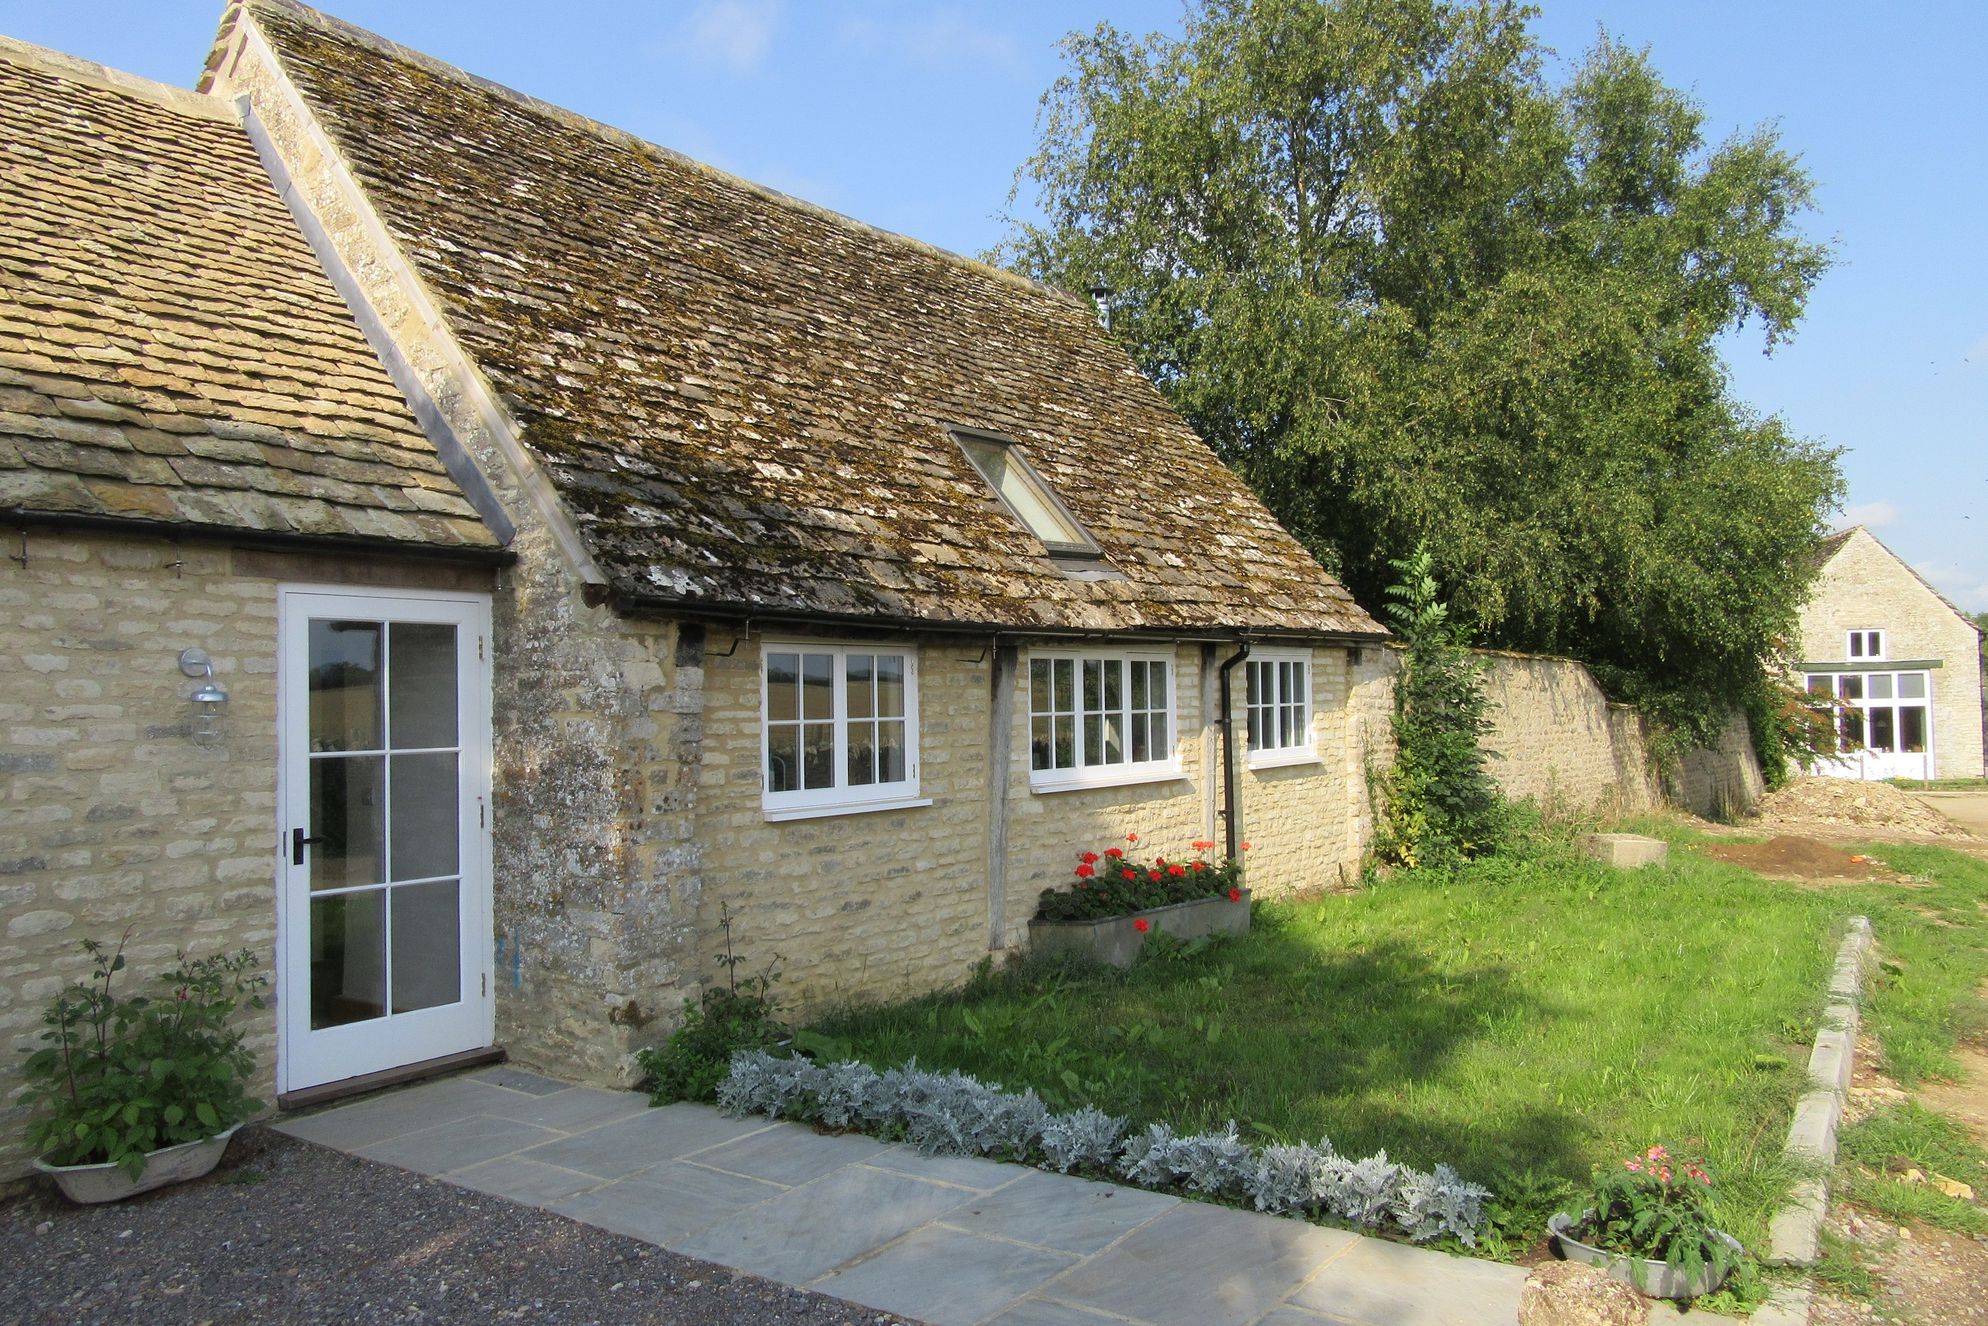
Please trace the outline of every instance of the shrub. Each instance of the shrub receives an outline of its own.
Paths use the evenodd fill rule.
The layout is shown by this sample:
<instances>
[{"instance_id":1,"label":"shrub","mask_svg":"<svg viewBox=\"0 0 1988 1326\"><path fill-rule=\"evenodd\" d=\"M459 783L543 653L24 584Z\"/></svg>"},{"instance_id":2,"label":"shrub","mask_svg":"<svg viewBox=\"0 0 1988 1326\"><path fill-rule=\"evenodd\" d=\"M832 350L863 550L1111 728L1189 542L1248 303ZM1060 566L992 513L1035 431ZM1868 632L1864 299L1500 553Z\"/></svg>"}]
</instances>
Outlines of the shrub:
<instances>
[{"instance_id":1,"label":"shrub","mask_svg":"<svg viewBox=\"0 0 1988 1326\"><path fill-rule=\"evenodd\" d=\"M192 960L179 952L174 967L156 978L160 996L120 995L114 987L117 973L125 970L124 941L110 951L93 939L82 942L96 969L90 981L73 983L56 994L44 1011L43 1047L30 1051L24 1065L24 1101L44 1112L29 1124L26 1138L52 1165L118 1164L134 1179L143 1173L148 1152L213 1136L256 1114L264 1105L245 1090L256 1068L241 1027L228 1025L240 1005L262 1008L266 977L255 973L256 956L249 950Z\"/></svg>"},{"instance_id":2,"label":"shrub","mask_svg":"<svg viewBox=\"0 0 1988 1326\"><path fill-rule=\"evenodd\" d=\"M1190 844L1195 855L1185 860L1157 857L1149 862L1141 862L1116 844L1100 852L1084 851L1077 858L1074 887L1044 889L1040 895L1037 920L1092 920L1205 898L1224 897L1240 902L1241 864L1236 860L1209 861L1204 855L1215 847L1211 841L1198 840ZM1127 834L1126 842L1137 844L1138 834Z\"/></svg>"},{"instance_id":3,"label":"shrub","mask_svg":"<svg viewBox=\"0 0 1988 1326\"><path fill-rule=\"evenodd\" d=\"M773 965L759 975L741 978L737 971L745 960L733 947L734 917L727 906L720 906L725 952L717 960L726 970L726 984L704 990L700 1004L687 1006L681 1023L663 1046L640 1049L635 1056L654 1106L681 1101L711 1101L728 1074L733 1057L741 1051L765 1049L788 1042L793 1032L778 1019L773 988L779 974Z\"/></svg>"}]
</instances>

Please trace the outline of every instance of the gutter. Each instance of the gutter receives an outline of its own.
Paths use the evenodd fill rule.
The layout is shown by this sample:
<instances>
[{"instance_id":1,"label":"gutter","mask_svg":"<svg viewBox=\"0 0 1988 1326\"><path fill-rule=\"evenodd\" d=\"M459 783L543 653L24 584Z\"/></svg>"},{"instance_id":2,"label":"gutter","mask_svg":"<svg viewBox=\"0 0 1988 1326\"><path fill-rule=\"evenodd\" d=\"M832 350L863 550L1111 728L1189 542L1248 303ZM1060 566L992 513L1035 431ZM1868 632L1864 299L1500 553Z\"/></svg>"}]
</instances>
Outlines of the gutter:
<instances>
[{"instance_id":1,"label":"gutter","mask_svg":"<svg viewBox=\"0 0 1988 1326\"><path fill-rule=\"evenodd\" d=\"M1249 656L1251 648L1249 638L1239 639L1237 651L1219 666L1219 689L1221 757L1225 851L1227 859L1234 860L1238 854L1238 824L1239 813L1234 756L1232 699L1233 693L1232 670Z\"/></svg>"},{"instance_id":2,"label":"gutter","mask_svg":"<svg viewBox=\"0 0 1988 1326\"><path fill-rule=\"evenodd\" d=\"M54 512L9 508L0 511L0 523L25 530L31 527L78 530L157 538L175 542L219 543L252 550L394 557L411 560L465 563L493 567L507 567L517 563L517 553L509 548L408 543L353 535L324 535L233 527L182 524L176 522L85 513Z\"/></svg>"}]
</instances>

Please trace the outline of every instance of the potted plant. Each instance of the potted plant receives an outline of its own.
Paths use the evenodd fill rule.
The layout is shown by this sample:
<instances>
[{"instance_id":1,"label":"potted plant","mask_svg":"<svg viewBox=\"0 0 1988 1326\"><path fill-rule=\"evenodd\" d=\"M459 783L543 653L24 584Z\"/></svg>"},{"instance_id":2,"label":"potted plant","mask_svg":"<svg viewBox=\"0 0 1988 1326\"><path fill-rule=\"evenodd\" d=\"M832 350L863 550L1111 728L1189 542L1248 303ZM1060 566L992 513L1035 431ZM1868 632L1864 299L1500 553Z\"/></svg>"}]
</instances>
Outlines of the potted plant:
<instances>
[{"instance_id":1,"label":"potted plant","mask_svg":"<svg viewBox=\"0 0 1988 1326\"><path fill-rule=\"evenodd\" d=\"M1118 845L1078 854L1072 888L1042 890L1035 918L1029 922L1031 944L1039 948L1073 949L1115 966L1127 967L1138 957L1150 933L1163 933L1185 941L1208 935L1246 933L1250 925L1250 892L1241 885L1242 868L1239 859L1207 860L1214 843L1199 839L1190 845L1195 855L1185 860L1156 857L1150 862L1139 861ZM1124 842L1137 845L1139 835L1131 833Z\"/></svg>"},{"instance_id":2,"label":"potted plant","mask_svg":"<svg viewBox=\"0 0 1988 1326\"><path fill-rule=\"evenodd\" d=\"M1587 1210L1577 1219L1564 1211L1551 1217L1547 1226L1563 1258L1594 1265L1651 1297L1685 1300L1711 1292L1721 1286L1744 1255L1740 1243L1716 1229L1711 1177L1697 1161L1673 1157L1665 1147L1657 1145L1624 1161L1621 1168L1599 1173Z\"/></svg>"},{"instance_id":3,"label":"potted plant","mask_svg":"<svg viewBox=\"0 0 1988 1326\"><path fill-rule=\"evenodd\" d=\"M42 1046L27 1053L24 1100L40 1110L28 1127L28 1142L41 1152L35 1168L52 1176L67 1197L79 1202L108 1202L207 1173L217 1164L238 1125L263 1107L246 1089L255 1062L231 1016L243 1002L260 1009L266 978L255 972L256 958L249 950L191 960L181 951L172 969L159 976L157 996L123 994L113 987L125 964L123 939L113 951L89 939L82 946L96 966L90 981L71 984L52 998L43 1015Z\"/></svg>"}]
</instances>

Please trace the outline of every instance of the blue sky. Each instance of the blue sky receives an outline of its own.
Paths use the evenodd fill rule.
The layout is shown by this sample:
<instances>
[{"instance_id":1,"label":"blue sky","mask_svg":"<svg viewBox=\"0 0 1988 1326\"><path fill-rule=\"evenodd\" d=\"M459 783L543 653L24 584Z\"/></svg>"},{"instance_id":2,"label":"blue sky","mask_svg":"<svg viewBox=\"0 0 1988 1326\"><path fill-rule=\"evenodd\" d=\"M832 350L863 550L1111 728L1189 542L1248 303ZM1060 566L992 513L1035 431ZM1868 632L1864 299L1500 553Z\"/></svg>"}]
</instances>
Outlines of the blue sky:
<instances>
[{"instance_id":1,"label":"blue sky","mask_svg":"<svg viewBox=\"0 0 1988 1326\"><path fill-rule=\"evenodd\" d=\"M1713 140L1768 120L1819 181L1819 206L1806 228L1837 243L1838 266L1820 282L1795 341L1765 357L1758 333L1741 333L1726 348L1738 397L1845 451L1846 520L1863 522L1966 610L1988 612L1988 226L1988 100L1977 91L1988 48L1988 5L1921 0L1898 7L1816 0L1543 0L1536 30L1566 60L1575 60L1600 28L1651 51L1657 68L1704 103ZM497 0L332 0L329 12L477 73L608 122L746 177L952 250L979 253L996 242L1015 167L1033 147L1036 100L1061 69L1055 41L1069 29L1107 20L1131 31L1178 30L1179 0L1008 0L1003 4L795 0L568 0L560 5ZM0 32L173 84L196 79L221 8L209 0L0 0Z\"/></svg>"}]
</instances>

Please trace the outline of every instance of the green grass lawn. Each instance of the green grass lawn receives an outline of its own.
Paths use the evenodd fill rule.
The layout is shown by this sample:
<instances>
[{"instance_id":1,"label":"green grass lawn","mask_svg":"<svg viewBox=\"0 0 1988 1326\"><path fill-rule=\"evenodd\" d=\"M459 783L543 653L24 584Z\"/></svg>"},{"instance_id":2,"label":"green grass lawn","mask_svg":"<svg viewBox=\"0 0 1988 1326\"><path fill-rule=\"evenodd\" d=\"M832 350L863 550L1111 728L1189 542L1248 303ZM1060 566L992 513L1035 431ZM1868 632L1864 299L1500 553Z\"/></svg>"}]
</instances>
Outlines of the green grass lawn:
<instances>
[{"instance_id":1,"label":"green grass lawn","mask_svg":"<svg viewBox=\"0 0 1988 1326\"><path fill-rule=\"evenodd\" d=\"M1014 1089L1031 1086L1060 1108L1085 1103L1186 1131L1237 1121L1256 1142L1327 1138L1344 1155L1381 1150L1420 1167L1446 1162L1497 1192L1502 1214L1489 1251L1509 1255L1535 1236L1570 1184L1657 1140L1704 1153L1716 1169L1731 1232L1757 1243L1791 1176L1779 1156L1831 962L1848 915L1870 914L1890 964L1873 996L1872 1018L1905 1076L1938 1071L1988 967L1988 864L1934 848L1872 848L1896 868L1934 879L1931 887L1806 890L1695 856L1687 830L1656 825L1676 843L1670 868L1622 874L1551 853L1530 861L1479 861L1458 878L1404 875L1359 893L1305 903L1257 905L1255 933L1199 951L1149 959L1127 974L1022 964L945 995L831 1013L812 1027L873 1064L957 1068Z\"/></svg>"}]
</instances>

